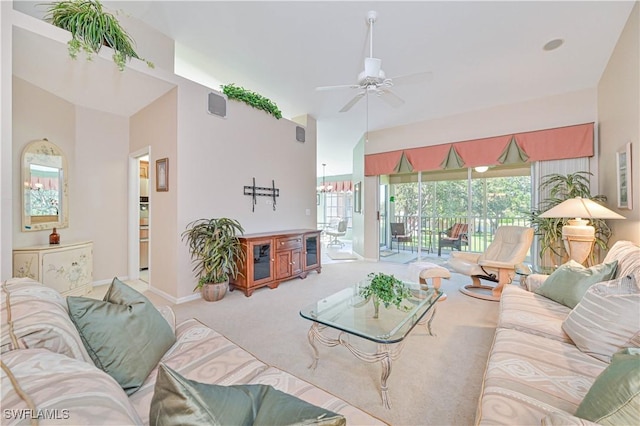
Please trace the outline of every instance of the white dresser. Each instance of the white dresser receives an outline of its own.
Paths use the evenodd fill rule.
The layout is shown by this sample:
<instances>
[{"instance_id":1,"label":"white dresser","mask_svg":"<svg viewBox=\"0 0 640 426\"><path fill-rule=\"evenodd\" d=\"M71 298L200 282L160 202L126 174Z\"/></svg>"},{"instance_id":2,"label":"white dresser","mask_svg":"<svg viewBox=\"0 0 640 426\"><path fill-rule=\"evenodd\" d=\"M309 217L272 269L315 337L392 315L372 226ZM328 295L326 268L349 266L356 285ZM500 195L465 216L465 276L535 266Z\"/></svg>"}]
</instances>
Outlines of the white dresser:
<instances>
[{"instance_id":1,"label":"white dresser","mask_svg":"<svg viewBox=\"0 0 640 426\"><path fill-rule=\"evenodd\" d=\"M56 290L64 296L70 295L75 296L88 294L92 290L93 272L93 261L92 254L93 244L91 241L67 243L56 245L47 245L19 248L13 250L13 277L28 277Z\"/></svg>"}]
</instances>

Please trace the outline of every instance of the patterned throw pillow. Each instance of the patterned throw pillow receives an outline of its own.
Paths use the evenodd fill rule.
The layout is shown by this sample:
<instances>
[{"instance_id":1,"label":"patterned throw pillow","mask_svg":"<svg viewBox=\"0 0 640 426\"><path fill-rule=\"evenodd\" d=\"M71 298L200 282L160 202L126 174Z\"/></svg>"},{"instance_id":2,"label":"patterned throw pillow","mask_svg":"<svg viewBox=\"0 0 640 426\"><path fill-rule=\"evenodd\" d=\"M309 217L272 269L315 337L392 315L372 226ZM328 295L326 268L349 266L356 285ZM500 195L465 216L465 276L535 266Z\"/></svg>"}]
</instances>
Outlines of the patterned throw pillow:
<instances>
[{"instance_id":1,"label":"patterned throw pillow","mask_svg":"<svg viewBox=\"0 0 640 426\"><path fill-rule=\"evenodd\" d=\"M0 352L3 353L17 349L42 348L74 358L92 363L91 358L87 352L77 331L69 317L65 300L57 291L29 278L13 278L2 283L0 302L1 320L1 341Z\"/></svg>"},{"instance_id":2,"label":"patterned throw pillow","mask_svg":"<svg viewBox=\"0 0 640 426\"><path fill-rule=\"evenodd\" d=\"M562 328L580 350L605 362L610 362L614 353L625 347L640 347L640 290L632 275L593 285L587 292L580 303L572 310L563 323Z\"/></svg>"},{"instance_id":3,"label":"patterned throw pillow","mask_svg":"<svg viewBox=\"0 0 640 426\"><path fill-rule=\"evenodd\" d=\"M1 375L1 395L3 414L2 425L30 424L30 417L40 416L39 425L63 424L70 425L141 425L142 422L126 395L115 380L92 364L44 349L24 349L9 352L2 355L3 369Z\"/></svg>"}]
</instances>

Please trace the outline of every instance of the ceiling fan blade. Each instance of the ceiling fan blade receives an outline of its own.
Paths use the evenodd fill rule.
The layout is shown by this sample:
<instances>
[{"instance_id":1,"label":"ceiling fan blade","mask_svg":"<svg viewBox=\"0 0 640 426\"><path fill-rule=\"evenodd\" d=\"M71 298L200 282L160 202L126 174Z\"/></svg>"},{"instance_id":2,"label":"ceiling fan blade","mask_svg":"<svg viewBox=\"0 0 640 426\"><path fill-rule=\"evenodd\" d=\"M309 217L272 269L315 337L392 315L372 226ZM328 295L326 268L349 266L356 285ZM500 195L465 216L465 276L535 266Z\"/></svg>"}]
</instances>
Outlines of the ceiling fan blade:
<instances>
[{"instance_id":1,"label":"ceiling fan blade","mask_svg":"<svg viewBox=\"0 0 640 426\"><path fill-rule=\"evenodd\" d=\"M318 91L326 91L338 89L353 88L351 89L359 88L360 86L356 84L349 84L351 85L346 85L326 86L316 87L315 90Z\"/></svg>"},{"instance_id":2,"label":"ceiling fan blade","mask_svg":"<svg viewBox=\"0 0 640 426\"><path fill-rule=\"evenodd\" d=\"M398 107L404 104L406 102L393 92L388 89L379 89L377 92L378 97L379 97L390 105L394 107Z\"/></svg>"},{"instance_id":3,"label":"ceiling fan blade","mask_svg":"<svg viewBox=\"0 0 640 426\"><path fill-rule=\"evenodd\" d=\"M393 85L404 84L417 84L433 80L433 72L429 71L424 71L426 72L421 72L403 75L391 78Z\"/></svg>"},{"instance_id":4,"label":"ceiling fan blade","mask_svg":"<svg viewBox=\"0 0 640 426\"><path fill-rule=\"evenodd\" d=\"M365 96L366 92L364 91L359 93L346 104L339 112L346 112L352 108L360 99Z\"/></svg>"}]
</instances>

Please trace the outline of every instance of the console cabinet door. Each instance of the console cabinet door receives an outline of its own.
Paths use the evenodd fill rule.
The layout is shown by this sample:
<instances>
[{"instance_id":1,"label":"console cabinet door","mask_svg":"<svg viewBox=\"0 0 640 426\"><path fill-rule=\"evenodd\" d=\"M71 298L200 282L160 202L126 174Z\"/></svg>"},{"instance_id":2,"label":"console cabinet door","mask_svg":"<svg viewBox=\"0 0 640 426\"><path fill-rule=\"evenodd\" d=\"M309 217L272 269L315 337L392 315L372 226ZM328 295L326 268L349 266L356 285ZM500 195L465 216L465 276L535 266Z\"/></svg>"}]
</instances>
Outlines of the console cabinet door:
<instances>
[{"instance_id":1,"label":"console cabinet door","mask_svg":"<svg viewBox=\"0 0 640 426\"><path fill-rule=\"evenodd\" d=\"M304 271L317 268L320 266L321 247L320 240L320 234L315 232L313 233L308 233L304 235L304 246L303 259L304 263L303 267Z\"/></svg>"},{"instance_id":2,"label":"console cabinet door","mask_svg":"<svg viewBox=\"0 0 640 426\"><path fill-rule=\"evenodd\" d=\"M273 244L273 240L269 238L261 240L249 240L247 245L248 251L246 260L248 265L246 278L248 288L254 287L272 281L275 275L273 265L274 261Z\"/></svg>"}]
</instances>

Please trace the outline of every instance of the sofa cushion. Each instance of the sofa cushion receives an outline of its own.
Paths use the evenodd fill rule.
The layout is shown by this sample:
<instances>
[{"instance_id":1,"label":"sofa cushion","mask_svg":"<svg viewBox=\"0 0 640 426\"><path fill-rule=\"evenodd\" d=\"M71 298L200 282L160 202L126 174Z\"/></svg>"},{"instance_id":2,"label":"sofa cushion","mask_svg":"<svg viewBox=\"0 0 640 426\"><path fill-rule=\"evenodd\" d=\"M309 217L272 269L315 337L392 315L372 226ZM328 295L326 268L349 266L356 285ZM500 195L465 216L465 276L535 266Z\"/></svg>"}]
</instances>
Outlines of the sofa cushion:
<instances>
[{"instance_id":1,"label":"sofa cushion","mask_svg":"<svg viewBox=\"0 0 640 426\"><path fill-rule=\"evenodd\" d=\"M146 297L115 278L102 301L81 297L68 297L69 314L80 334L87 350L96 365L116 379L129 396L137 390L165 353L175 343L175 337L169 324Z\"/></svg>"},{"instance_id":2,"label":"sofa cushion","mask_svg":"<svg viewBox=\"0 0 640 426\"><path fill-rule=\"evenodd\" d=\"M581 351L609 363L614 353L625 347L640 347L640 290L633 275L592 286L579 304L569 315L563 324L563 329Z\"/></svg>"},{"instance_id":3,"label":"sofa cushion","mask_svg":"<svg viewBox=\"0 0 640 426\"><path fill-rule=\"evenodd\" d=\"M613 355L611 363L597 378L577 410L575 415L605 425L626 425L636 424L640 419L640 348L626 348Z\"/></svg>"},{"instance_id":4,"label":"sofa cushion","mask_svg":"<svg viewBox=\"0 0 640 426\"><path fill-rule=\"evenodd\" d=\"M62 424L87 425L95 424L112 425L142 425L141 421L126 395L115 380L92 364L43 349L17 350L3 354L2 361L10 372L2 370L1 381L1 396L3 412L3 424L29 424L29 417L23 417L21 422L17 422L17 416L27 414L35 406L38 414L42 413L39 425ZM32 402L32 407L19 395L8 374L12 376L17 385Z\"/></svg>"},{"instance_id":5,"label":"sofa cushion","mask_svg":"<svg viewBox=\"0 0 640 426\"><path fill-rule=\"evenodd\" d=\"M501 297L498 324L499 328L509 328L569 343L572 341L561 327L571 309L544 297L523 289L515 285L510 285L505 287Z\"/></svg>"},{"instance_id":6,"label":"sofa cushion","mask_svg":"<svg viewBox=\"0 0 640 426\"><path fill-rule=\"evenodd\" d=\"M200 382L227 385L247 383L258 374L267 368L265 364L230 341L224 336L193 319L189 319L177 325L176 330L176 342L165 354L161 362L179 373L186 378ZM138 391L131 395L130 399L134 407L145 424L149 423L150 406L154 391L158 368L156 367L148 376Z\"/></svg>"},{"instance_id":7,"label":"sofa cushion","mask_svg":"<svg viewBox=\"0 0 640 426\"><path fill-rule=\"evenodd\" d=\"M493 347L487 364L476 422L480 424L539 424L544 417L555 412L574 413L598 375L606 368L607 364L580 351L574 345L515 330L498 328L496 333Z\"/></svg>"},{"instance_id":8,"label":"sofa cushion","mask_svg":"<svg viewBox=\"0 0 640 426\"><path fill-rule=\"evenodd\" d=\"M0 295L1 327L1 353L17 349L42 348L74 358L92 363L91 358L87 352L77 331L69 317L66 303L64 299L57 291L28 278L18 278L4 281ZM16 340L11 337L12 332Z\"/></svg>"},{"instance_id":9,"label":"sofa cushion","mask_svg":"<svg viewBox=\"0 0 640 426\"><path fill-rule=\"evenodd\" d=\"M617 259L610 263L604 263L587 268L575 261L572 260L560 266L557 270L552 273L540 287L535 290L535 293L541 295L566 306L573 309L580 301L590 286L599 282L610 280L615 276L617 264Z\"/></svg>"},{"instance_id":10,"label":"sofa cushion","mask_svg":"<svg viewBox=\"0 0 640 426\"><path fill-rule=\"evenodd\" d=\"M224 386L202 383L186 379L161 363L159 369L150 411L150 424L156 426L181 424L198 426L203 424L220 425L252 425L299 424L345 425L344 417L310 404L295 397L279 391L268 385L238 385Z\"/></svg>"},{"instance_id":11,"label":"sofa cushion","mask_svg":"<svg viewBox=\"0 0 640 426\"><path fill-rule=\"evenodd\" d=\"M636 282L640 282L640 246L629 241L624 241L622 240L615 242L608 252L603 262L604 263L609 263L615 260L619 261L616 276L619 277L630 275L634 275Z\"/></svg>"}]
</instances>

